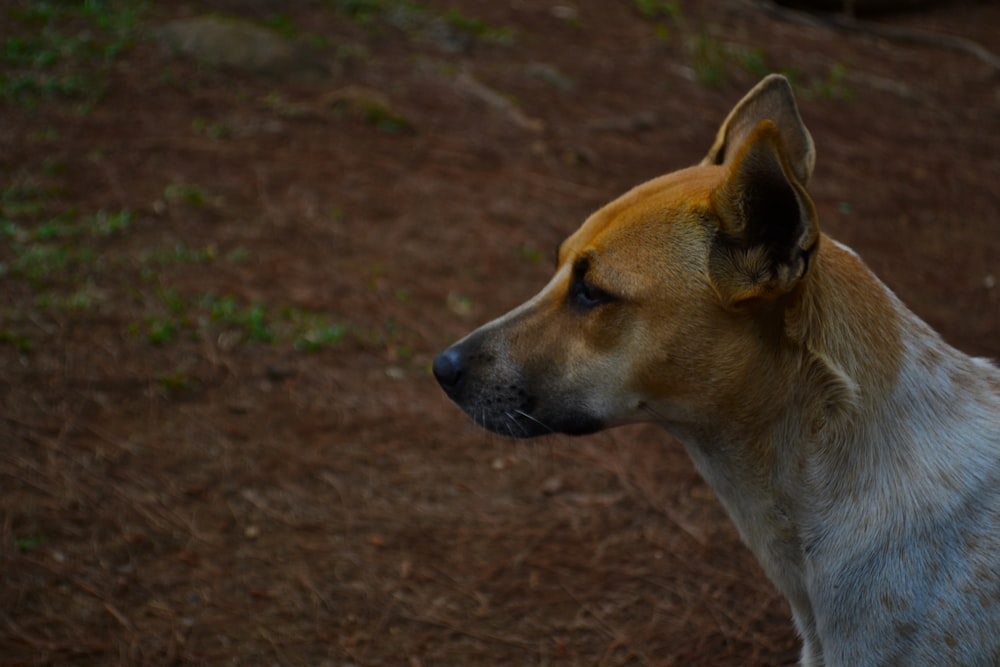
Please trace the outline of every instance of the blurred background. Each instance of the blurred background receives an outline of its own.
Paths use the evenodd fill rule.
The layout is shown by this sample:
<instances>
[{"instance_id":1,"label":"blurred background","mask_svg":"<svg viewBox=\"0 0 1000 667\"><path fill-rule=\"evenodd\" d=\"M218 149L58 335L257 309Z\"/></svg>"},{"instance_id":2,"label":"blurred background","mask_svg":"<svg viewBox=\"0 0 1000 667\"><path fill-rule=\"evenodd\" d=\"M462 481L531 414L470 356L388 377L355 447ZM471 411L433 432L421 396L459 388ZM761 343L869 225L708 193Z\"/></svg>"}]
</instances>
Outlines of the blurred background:
<instances>
[{"instance_id":1,"label":"blurred background","mask_svg":"<svg viewBox=\"0 0 1000 667\"><path fill-rule=\"evenodd\" d=\"M327 665L332 667L470 665L779 665L795 663L798 648L786 605L765 578L678 444L656 428L637 426L584 438L512 442L480 431L439 392L428 369L435 354L459 336L528 298L547 281L557 244L597 207L639 182L700 161L730 107L764 74L777 70L791 78L819 154L811 188L824 230L856 249L901 298L959 348L1000 358L1000 60L1000 7L994 2L802 2L793 7L753 1L579 0L215 0L162 3L136 0L1 0L0 5L0 663L7 665Z\"/></svg>"}]
</instances>

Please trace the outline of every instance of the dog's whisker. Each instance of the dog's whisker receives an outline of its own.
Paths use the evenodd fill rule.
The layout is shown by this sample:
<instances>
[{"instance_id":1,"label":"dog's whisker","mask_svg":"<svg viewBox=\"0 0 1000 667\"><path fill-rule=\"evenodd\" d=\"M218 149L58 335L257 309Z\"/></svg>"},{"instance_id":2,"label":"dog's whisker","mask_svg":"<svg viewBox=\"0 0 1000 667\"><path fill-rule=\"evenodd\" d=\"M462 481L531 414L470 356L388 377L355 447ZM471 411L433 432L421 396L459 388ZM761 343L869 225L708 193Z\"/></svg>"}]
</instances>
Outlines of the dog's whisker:
<instances>
[{"instance_id":1,"label":"dog's whisker","mask_svg":"<svg viewBox=\"0 0 1000 667\"><path fill-rule=\"evenodd\" d=\"M506 411L504 414L505 420L503 423L509 435L516 437L514 430L515 424L523 433L524 429L518 421L517 417L512 411Z\"/></svg>"},{"instance_id":2,"label":"dog's whisker","mask_svg":"<svg viewBox=\"0 0 1000 667\"><path fill-rule=\"evenodd\" d=\"M550 433L555 433L556 431L552 428L543 422L523 410L519 409L515 409L513 412L537 424L548 431Z\"/></svg>"},{"instance_id":3,"label":"dog's whisker","mask_svg":"<svg viewBox=\"0 0 1000 667\"><path fill-rule=\"evenodd\" d=\"M512 437L516 437L514 430L514 425L520 426L517 422L516 418L509 412L505 412L504 415L506 419L503 423L508 433Z\"/></svg>"}]
</instances>

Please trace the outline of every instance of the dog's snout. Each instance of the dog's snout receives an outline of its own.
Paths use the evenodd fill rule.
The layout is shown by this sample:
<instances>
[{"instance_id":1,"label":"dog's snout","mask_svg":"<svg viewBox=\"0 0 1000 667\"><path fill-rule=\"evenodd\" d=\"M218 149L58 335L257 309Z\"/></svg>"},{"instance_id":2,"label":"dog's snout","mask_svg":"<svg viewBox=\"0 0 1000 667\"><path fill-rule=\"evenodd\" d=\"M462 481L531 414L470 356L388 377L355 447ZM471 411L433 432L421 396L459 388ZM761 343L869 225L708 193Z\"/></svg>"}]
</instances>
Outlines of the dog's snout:
<instances>
[{"instance_id":1,"label":"dog's snout","mask_svg":"<svg viewBox=\"0 0 1000 667\"><path fill-rule=\"evenodd\" d=\"M463 360L461 352L457 348L452 347L439 354L435 359L433 363L432 370L435 377L444 390L451 390L457 387L464 373Z\"/></svg>"}]
</instances>

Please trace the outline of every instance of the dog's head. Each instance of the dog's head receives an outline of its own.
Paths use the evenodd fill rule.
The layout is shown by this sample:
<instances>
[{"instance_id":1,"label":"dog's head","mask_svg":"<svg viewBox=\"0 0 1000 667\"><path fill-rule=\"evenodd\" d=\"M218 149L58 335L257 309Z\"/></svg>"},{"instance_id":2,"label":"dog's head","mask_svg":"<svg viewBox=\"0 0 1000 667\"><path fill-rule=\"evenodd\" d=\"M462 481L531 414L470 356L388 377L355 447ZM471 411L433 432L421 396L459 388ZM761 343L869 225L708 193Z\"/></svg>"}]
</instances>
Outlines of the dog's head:
<instances>
[{"instance_id":1,"label":"dog's head","mask_svg":"<svg viewBox=\"0 0 1000 667\"><path fill-rule=\"evenodd\" d=\"M805 189L815 161L812 140L800 117L788 82L774 74L757 85L729 114L702 164L657 178L633 189L593 214L560 246L556 274L533 299L480 328L437 356L432 371L448 395L483 427L506 435L526 437L558 432L578 435L637 420L690 425L710 417L762 379L753 375L768 371L769 348L781 325L781 311L807 275L820 238L813 205Z\"/></svg>"}]
</instances>

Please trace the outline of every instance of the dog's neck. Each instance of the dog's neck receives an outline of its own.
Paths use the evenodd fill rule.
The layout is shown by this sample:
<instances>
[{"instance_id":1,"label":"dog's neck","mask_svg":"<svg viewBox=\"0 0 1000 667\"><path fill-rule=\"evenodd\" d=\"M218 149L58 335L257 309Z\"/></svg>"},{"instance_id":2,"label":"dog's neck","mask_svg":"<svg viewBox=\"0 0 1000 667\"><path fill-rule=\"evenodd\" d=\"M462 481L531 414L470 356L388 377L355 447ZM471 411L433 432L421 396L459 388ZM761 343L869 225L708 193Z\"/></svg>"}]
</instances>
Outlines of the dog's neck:
<instances>
[{"instance_id":1,"label":"dog's neck","mask_svg":"<svg viewBox=\"0 0 1000 667\"><path fill-rule=\"evenodd\" d=\"M853 488L846 492L856 497L865 482L878 483L873 477L906 467L904 478L910 485L940 476L933 466L962 467L971 450L963 443L956 448L954 428L971 410L991 408L982 402L997 399L997 370L984 361L971 358L948 345L929 326L907 309L852 251L826 237L814 273L806 283L801 301L788 311L786 334L792 343L792 354L805 360L804 373L794 378L792 384L810 404L804 412L815 419L798 445L816 475L822 474L818 467L827 466L832 477L854 480ZM984 446L996 436L981 437Z\"/></svg>"},{"instance_id":2,"label":"dog's neck","mask_svg":"<svg viewBox=\"0 0 1000 667\"><path fill-rule=\"evenodd\" d=\"M958 488L968 489L999 482L1000 472L990 468L990 449L996 447L996 435L958 427L960 422L975 422L976 411L1000 411L1000 374L988 363L970 358L951 347L901 303L850 250L824 236L810 276L782 308L781 343L767 346L749 375L769 384L744 387L745 401L739 415L714 415L697 426L663 424L683 441L700 472L716 491L747 543L795 607L805 606L802 570L806 559L828 553L877 548L886 530L906 530L916 514L948 516ZM799 565L780 572L774 563Z\"/></svg>"},{"instance_id":3,"label":"dog's neck","mask_svg":"<svg viewBox=\"0 0 1000 667\"><path fill-rule=\"evenodd\" d=\"M903 458L931 436L950 426L964 406L998 393L996 369L984 361L973 359L946 344L936 332L906 308L851 250L824 236L810 275L777 311L782 323L767 328L775 338L746 359L746 382L735 390L724 412L700 416L696 423L663 423L683 441L719 464L738 463L743 470L760 468L776 461L792 461L800 471L804 460L833 455L830 448L836 448L838 459L826 462L830 465L857 465L854 476L876 465L891 465L888 454ZM915 420L924 427L918 434L899 422ZM945 456L950 443L936 444L937 455ZM761 471L771 484L779 471Z\"/></svg>"},{"instance_id":4,"label":"dog's neck","mask_svg":"<svg viewBox=\"0 0 1000 667\"><path fill-rule=\"evenodd\" d=\"M859 521L856 530L863 531L869 526L905 528L915 516L944 516L955 509L950 504L964 492L995 481L999 471L992 469L998 434L976 430L991 421L981 417L1000 410L1000 372L984 360L973 359L955 349L901 303L850 250L825 238L825 250L801 314L803 327L797 331L793 312L788 334L800 334L803 351L827 374L826 405L812 408L826 412L820 427L792 447L804 447L799 462L805 474L792 481L810 487L816 512L877 513L880 522ZM823 387L822 374L811 390ZM865 544L857 533L850 543ZM853 522L842 518L840 525L850 526Z\"/></svg>"}]
</instances>

